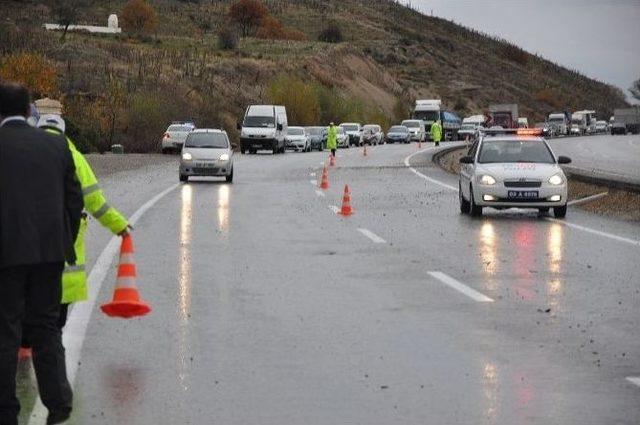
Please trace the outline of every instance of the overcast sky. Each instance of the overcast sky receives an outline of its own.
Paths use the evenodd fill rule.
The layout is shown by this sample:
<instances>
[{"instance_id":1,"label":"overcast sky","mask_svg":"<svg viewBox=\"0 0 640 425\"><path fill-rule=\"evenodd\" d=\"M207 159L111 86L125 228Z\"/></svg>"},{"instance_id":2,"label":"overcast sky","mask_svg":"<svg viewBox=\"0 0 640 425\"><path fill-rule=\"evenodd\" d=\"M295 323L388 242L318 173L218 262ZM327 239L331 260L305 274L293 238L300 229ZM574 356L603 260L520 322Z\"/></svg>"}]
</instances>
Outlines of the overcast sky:
<instances>
[{"instance_id":1,"label":"overcast sky","mask_svg":"<svg viewBox=\"0 0 640 425\"><path fill-rule=\"evenodd\" d=\"M575 69L588 76L617 86L623 89L627 95L632 82L640 77L640 0L410 0L405 2L426 13L445 18L486 33L504 38L530 51L567 67Z\"/></svg>"}]
</instances>

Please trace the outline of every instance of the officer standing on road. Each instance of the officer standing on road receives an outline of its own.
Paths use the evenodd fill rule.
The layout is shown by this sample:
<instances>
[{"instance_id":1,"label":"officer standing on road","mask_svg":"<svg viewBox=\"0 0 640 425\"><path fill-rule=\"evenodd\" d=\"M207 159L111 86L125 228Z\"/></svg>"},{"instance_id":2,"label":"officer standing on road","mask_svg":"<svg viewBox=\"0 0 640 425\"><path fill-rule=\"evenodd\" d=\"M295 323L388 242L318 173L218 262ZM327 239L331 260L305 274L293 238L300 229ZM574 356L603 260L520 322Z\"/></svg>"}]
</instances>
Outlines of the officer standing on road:
<instances>
[{"instance_id":1,"label":"officer standing on road","mask_svg":"<svg viewBox=\"0 0 640 425\"><path fill-rule=\"evenodd\" d=\"M65 262L76 264L73 243L77 236L83 204L80 186L77 180L72 156L63 137L53 135L27 125L26 119L29 115L29 95L26 89L14 84L0 84L0 425L17 425L20 405L16 395L16 378L18 355L23 330L30 336L34 353L33 362L41 399L49 411L47 424L59 424L69 418L72 407L72 391L66 375L65 355L60 331L57 325L60 316L61 280Z\"/></svg>"},{"instance_id":2,"label":"officer standing on road","mask_svg":"<svg viewBox=\"0 0 640 425\"><path fill-rule=\"evenodd\" d=\"M328 130L327 139L327 148L331 151L331 155L334 157L336 156L337 142L338 129L337 128L334 124L335 123L331 122Z\"/></svg>"},{"instance_id":3,"label":"officer standing on road","mask_svg":"<svg viewBox=\"0 0 640 425\"><path fill-rule=\"evenodd\" d=\"M58 115L50 114L41 116L38 122L38 127L44 129L49 133L65 137L75 165L75 170L77 178L80 183L83 195L84 209L114 234L121 236L127 235L130 227L124 216L108 203L96 177L85 157L79 152L71 139L65 135L66 124L63 118ZM74 244L75 253L77 259L74 265L65 264L62 280L62 289L61 308L59 326L61 330L66 323L69 304L74 302L83 301L88 298L87 281L87 276L85 268L85 246L84 239L88 223L87 214L83 212L78 235Z\"/></svg>"},{"instance_id":4,"label":"officer standing on road","mask_svg":"<svg viewBox=\"0 0 640 425\"><path fill-rule=\"evenodd\" d=\"M432 140L435 142L435 146L439 146L439 144L442 138L442 127L439 119L432 124L430 131Z\"/></svg>"}]
</instances>

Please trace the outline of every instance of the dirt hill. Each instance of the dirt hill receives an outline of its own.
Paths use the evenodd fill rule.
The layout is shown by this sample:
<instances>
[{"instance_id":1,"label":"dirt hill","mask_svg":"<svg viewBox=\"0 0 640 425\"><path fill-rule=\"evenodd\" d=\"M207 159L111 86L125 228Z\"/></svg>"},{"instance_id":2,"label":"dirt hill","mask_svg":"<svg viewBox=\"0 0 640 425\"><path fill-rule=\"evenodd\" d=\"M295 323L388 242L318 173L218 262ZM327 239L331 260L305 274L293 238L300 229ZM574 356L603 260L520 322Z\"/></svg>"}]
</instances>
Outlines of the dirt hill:
<instances>
[{"instance_id":1,"label":"dirt hill","mask_svg":"<svg viewBox=\"0 0 640 425\"><path fill-rule=\"evenodd\" d=\"M230 1L221 0L150 1L158 16L158 27L149 36L70 34L61 42L59 33L46 32L41 24L55 21L49 7L38 1L2 1L3 19L0 23L0 62L20 52L32 52L42 57L57 70L57 91L51 95L63 97L71 131L86 147L102 149L118 141L130 150L144 151L155 147L168 121L187 118L196 119L201 126L223 126L233 135L236 123L248 103L268 102L284 89L300 88L304 98L288 105L296 124L324 123L328 119L375 121L387 125L405 116L416 98L438 98L461 115L484 112L490 103L518 103L522 114L534 121L555 110L595 109L601 117L608 117L614 108L625 105L624 94L614 87L583 76L508 44L442 19L425 16L392 1L326 0L264 0L271 14L287 27L301 31L307 40L300 41L242 38L234 51L219 48L217 30L229 26L228 12ZM105 25L109 13L121 14L125 1L86 1L77 23ZM344 33L342 43L318 42L318 34L332 23Z\"/></svg>"}]
</instances>

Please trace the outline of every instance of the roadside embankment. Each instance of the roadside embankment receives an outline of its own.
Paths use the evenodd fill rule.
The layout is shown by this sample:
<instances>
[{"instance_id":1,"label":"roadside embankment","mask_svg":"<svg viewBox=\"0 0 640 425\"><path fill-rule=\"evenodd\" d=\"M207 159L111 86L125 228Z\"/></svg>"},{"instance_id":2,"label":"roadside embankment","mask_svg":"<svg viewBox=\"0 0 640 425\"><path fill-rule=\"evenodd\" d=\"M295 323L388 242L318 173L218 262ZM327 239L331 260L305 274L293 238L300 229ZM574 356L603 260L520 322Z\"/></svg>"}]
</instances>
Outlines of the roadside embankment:
<instances>
[{"instance_id":1,"label":"roadside embankment","mask_svg":"<svg viewBox=\"0 0 640 425\"><path fill-rule=\"evenodd\" d=\"M89 154L85 155L95 173L99 178L109 176L118 172L127 171L172 163L176 163L177 168L178 156L171 155L151 154L122 154L124 155L105 153L107 154Z\"/></svg>"},{"instance_id":2,"label":"roadside embankment","mask_svg":"<svg viewBox=\"0 0 640 425\"><path fill-rule=\"evenodd\" d=\"M588 174L574 168L568 168L564 170L567 174L569 185L569 202L576 201L574 206L593 213L619 218L626 220L640 222L640 187L633 186L627 182L604 178L589 178ZM453 147L442 150L433 156L433 161L443 169L453 174L458 174L460 170L459 158L465 155L467 147ZM585 202L578 201L594 195L605 194L604 196Z\"/></svg>"}]
</instances>

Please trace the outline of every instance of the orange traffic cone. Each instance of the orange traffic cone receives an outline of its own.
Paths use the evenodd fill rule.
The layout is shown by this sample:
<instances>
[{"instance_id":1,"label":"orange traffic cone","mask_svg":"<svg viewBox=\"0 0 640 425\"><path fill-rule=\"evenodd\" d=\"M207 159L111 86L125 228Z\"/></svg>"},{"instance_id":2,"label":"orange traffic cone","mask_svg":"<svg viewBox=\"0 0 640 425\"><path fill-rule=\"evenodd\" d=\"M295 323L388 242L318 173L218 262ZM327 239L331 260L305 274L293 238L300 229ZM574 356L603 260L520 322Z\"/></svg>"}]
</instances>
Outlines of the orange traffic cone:
<instances>
[{"instance_id":1,"label":"orange traffic cone","mask_svg":"<svg viewBox=\"0 0 640 425\"><path fill-rule=\"evenodd\" d=\"M363 152L363 156L367 156L367 147L368 146L364 145Z\"/></svg>"},{"instance_id":2,"label":"orange traffic cone","mask_svg":"<svg viewBox=\"0 0 640 425\"><path fill-rule=\"evenodd\" d=\"M329 159L329 166L331 167L335 166L335 156L332 154L330 154Z\"/></svg>"},{"instance_id":3,"label":"orange traffic cone","mask_svg":"<svg viewBox=\"0 0 640 425\"><path fill-rule=\"evenodd\" d=\"M345 185L342 206L340 213L341 215L345 216L349 216L353 214L351 203L350 193L348 185Z\"/></svg>"},{"instance_id":4,"label":"orange traffic cone","mask_svg":"<svg viewBox=\"0 0 640 425\"><path fill-rule=\"evenodd\" d=\"M112 302L101 306L102 311L106 314L111 317L129 318L146 315L151 311L151 307L146 303L140 299L139 293L136 284L136 268L133 256L134 252L132 239L130 235L125 235L122 240L117 279Z\"/></svg>"},{"instance_id":5,"label":"orange traffic cone","mask_svg":"<svg viewBox=\"0 0 640 425\"><path fill-rule=\"evenodd\" d=\"M324 166L321 179L320 188L325 190L329 188L328 173L327 167L325 166Z\"/></svg>"}]
</instances>

